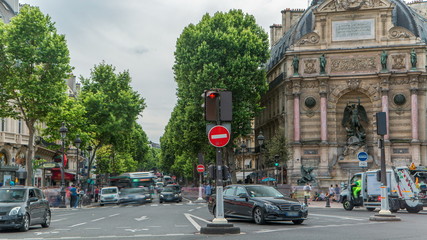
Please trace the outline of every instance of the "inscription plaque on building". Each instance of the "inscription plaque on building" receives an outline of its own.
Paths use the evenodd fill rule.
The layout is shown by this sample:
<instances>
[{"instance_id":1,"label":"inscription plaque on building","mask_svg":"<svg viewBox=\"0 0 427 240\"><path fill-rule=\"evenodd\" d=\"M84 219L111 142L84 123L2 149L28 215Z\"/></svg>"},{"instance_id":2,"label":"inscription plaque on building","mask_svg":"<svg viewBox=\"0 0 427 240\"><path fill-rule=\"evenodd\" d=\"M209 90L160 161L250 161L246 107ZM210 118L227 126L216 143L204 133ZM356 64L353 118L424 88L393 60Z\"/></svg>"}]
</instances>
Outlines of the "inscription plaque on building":
<instances>
[{"instance_id":1,"label":"inscription plaque on building","mask_svg":"<svg viewBox=\"0 0 427 240\"><path fill-rule=\"evenodd\" d=\"M374 19L366 19L362 20L340 21L332 21L332 40L335 41L362 40L367 39L375 39L375 30Z\"/></svg>"}]
</instances>

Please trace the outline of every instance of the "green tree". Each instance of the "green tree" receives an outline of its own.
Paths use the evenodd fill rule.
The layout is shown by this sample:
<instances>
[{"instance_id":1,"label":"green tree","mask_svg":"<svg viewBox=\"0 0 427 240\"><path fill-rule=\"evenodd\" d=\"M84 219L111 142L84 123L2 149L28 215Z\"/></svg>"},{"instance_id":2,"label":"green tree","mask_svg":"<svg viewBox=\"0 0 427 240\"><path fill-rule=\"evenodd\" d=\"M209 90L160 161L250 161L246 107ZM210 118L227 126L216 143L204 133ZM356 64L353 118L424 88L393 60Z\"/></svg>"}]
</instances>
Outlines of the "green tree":
<instances>
[{"instance_id":1,"label":"green tree","mask_svg":"<svg viewBox=\"0 0 427 240\"><path fill-rule=\"evenodd\" d=\"M57 33L55 26L48 15L44 15L38 8L25 5L21 9L19 14L11 20L10 24L0 24L0 85L2 90L0 94L0 116L23 120L29 130L29 141L26 166L27 172L27 185L31 185L32 173L32 160L34 156L34 138L36 130L36 123L44 121L49 113L61 107L67 97L65 92L66 86L64 81L69 75L72 69L70 65L69 51L66 43L65 36Z\"/></svg>"},{"instance_id":2,"label":"green tree","mask_svg":"<svg viewBox=\"0 0 427 240\"><path fill-rule=\"evenodd\" d=\"M89 134L93 148L93 153L89 163L89 167L93 166L94 157L98 149L105 145L110 145L114 146L115 151L122 152L131 141L132 136L134 136L136 120L141 114L145 107L144 99L130 86L131 78L128 71L116 73L114 67L103 62L92 69L90 78L80 78L83 86L80 96L82 103L86 111L85 116L90 130Z\"/></svg>"},{"instance_id":3,"label":"green tree","mask_svg":"<svg viewBox=\"0 0 427 240\"><path fill-rule=\"evenodd\" d=\"M174 72L176 81L178 86L177 91L178 101L165 132L166 139L162 138L162 149L165 142L168 153L163 155L163 160L172 161L171 154L175 156L174 161L183 154L192 160L189 164L195 165L198 152L203 152L210 156L214 151L213 147L209 146L205 132L205 122L202 116L201 100L200 95L207 89L225 89L233 92L233 106L232 139L249 133L251 129L251 121L260 109L260 96L267 90L267 86L265 70L260 66L268 60L268 35L261 27L257 25L254 17L244 13L240 10L231 10L227 13L218 12L212 16L205 14L197 25L191 24L184 29L176 44ZM227 148L228 152L232 152L233 144L229 144ZM233 154L227 154L231 159Z\"/></svg>"},{"instance_id":4,"label":"green tree","mask_svg":"<svg viewBox=\"0 0 427 240\"><path fill-rule=\"evenodd\" d=\"M116 151L112 145L102 146L98 151L96 157L97 167L96 174L104 173L102 174L108 173L114 175L119 175L125 172L132 172L137 170L137 163L132 157L129 153L125 153Z\"/></svg>"},{"instance_id":5,"label":"green tree","mask_svg":"<svg viewBox=\"0 0 427 240\"><path fill-rule=\"evenodd\" d=\"M266 143L265 147L266 149L265 154L266 158L265 162L267 166L272 167L275 161L278 160L280 164L286 164L288 161L292 156L291 148L285 136L285 132L284 128L279 128L279 129L272 138Z\"/></svg>"}]
</instances>

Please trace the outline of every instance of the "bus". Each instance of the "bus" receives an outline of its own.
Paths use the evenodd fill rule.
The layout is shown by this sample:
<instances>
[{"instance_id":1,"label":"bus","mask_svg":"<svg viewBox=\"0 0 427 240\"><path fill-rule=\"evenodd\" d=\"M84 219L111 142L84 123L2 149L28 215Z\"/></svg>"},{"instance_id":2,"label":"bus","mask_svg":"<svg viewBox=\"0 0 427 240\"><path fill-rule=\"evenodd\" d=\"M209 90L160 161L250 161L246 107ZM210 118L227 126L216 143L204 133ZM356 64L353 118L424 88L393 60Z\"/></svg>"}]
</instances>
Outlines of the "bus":
<instances>
[{"instance_id":1,"label":"bus","mask_svg":"<svg viewBox=\"0 0 427 240\"><path fill-rule=\"evenodd\" d=\"M124 188L130 188L147 187L150 191L150 193L154 193L154 189L156 182L157 176L152 172L127 172L129 173L124 173L118 176L114 176L109 178L111 187L112 186L117 186L119 189Z\"/></svg>"}]
</instances>

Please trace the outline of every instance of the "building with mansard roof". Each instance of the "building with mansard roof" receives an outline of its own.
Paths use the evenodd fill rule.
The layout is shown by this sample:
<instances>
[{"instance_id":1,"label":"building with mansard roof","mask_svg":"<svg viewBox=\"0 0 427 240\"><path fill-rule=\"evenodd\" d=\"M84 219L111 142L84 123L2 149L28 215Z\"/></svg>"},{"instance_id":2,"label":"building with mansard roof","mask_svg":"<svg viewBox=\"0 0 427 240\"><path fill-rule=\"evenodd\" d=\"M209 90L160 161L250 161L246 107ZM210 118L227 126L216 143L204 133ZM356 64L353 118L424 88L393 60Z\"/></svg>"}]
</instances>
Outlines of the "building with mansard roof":
<instances>
[{"instance_id":1,"label":"building with mansard roof","mask_svg":"<svg viewBox=\"0 0 427 240\"><path fill-rule=\"evenodd\" d=\"M385 127L387 132L384 136L386 166L396 166L412 164L427 165L427 123L426 72L427 22L425 14L424 1L417 1L409 5L400 0L314 0L306 10L282 10L282 24L271 25L271 57L266 65L269 89L262 99L263 111L256 119L256 136L261 130L267 139L271 139L282 128L286 129L286 136L292 148L292 156L286 164L287 181L292 184L305 182L303 176L309 174L315 178L314 183L324 187L345 181L351 173L363 170L362 166L372 169L380 167L380 150L377 142L383 136L377 134L377 126L376 113L385 112L385 121L378 121L379 127ZM266 167L262 161L257 164L259 173L264 175ZM367 161L361 164L358 158L367 152Z\"/></svg>"}]
</instances>

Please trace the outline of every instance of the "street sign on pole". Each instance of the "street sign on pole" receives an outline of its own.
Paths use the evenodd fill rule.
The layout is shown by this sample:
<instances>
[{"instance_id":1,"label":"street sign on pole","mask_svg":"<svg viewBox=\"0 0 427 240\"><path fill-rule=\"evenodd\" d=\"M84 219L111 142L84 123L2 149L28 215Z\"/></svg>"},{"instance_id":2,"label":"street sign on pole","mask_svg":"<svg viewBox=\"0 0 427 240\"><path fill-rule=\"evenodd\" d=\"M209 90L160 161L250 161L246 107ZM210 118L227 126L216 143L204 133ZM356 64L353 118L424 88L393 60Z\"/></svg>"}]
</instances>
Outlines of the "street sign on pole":
<instances>
[{"instance_id":1,"label":"street sign on pole","mask_svg":"<svg viewBox=\"0 0 427 240\"><path fill-rule=\"evenodd\" d=\"M228 129L223 126L219 125L218 125L214 127L209 131L208 136L209 141L213 146L218 147L223 147L228 144L228 143L230 139L230 133Z\"/></svg>"},{"instance_id":2,"label":"street sign on pole","mask_svg":"<svg viewBox=\"0 0 427 240\"><path fill-rule=\"evenodd\" d=\"M197 166L197 170L200 174L201 173L205 171L205 169L204 165L200 164L198 165Z\"/></svg>"},{"instance_id":3,"label":"street sign on pole","mask_svg":"<svg viewBox=\"0 0 427 240\"><path fill-rule=\"evenodd\" d=\"M368 166L367 162L368 158L368 154L365 152L359 152L357 155L357 157L359 161L359 167L366 167Z\"/></svg>"}]
</instances>

